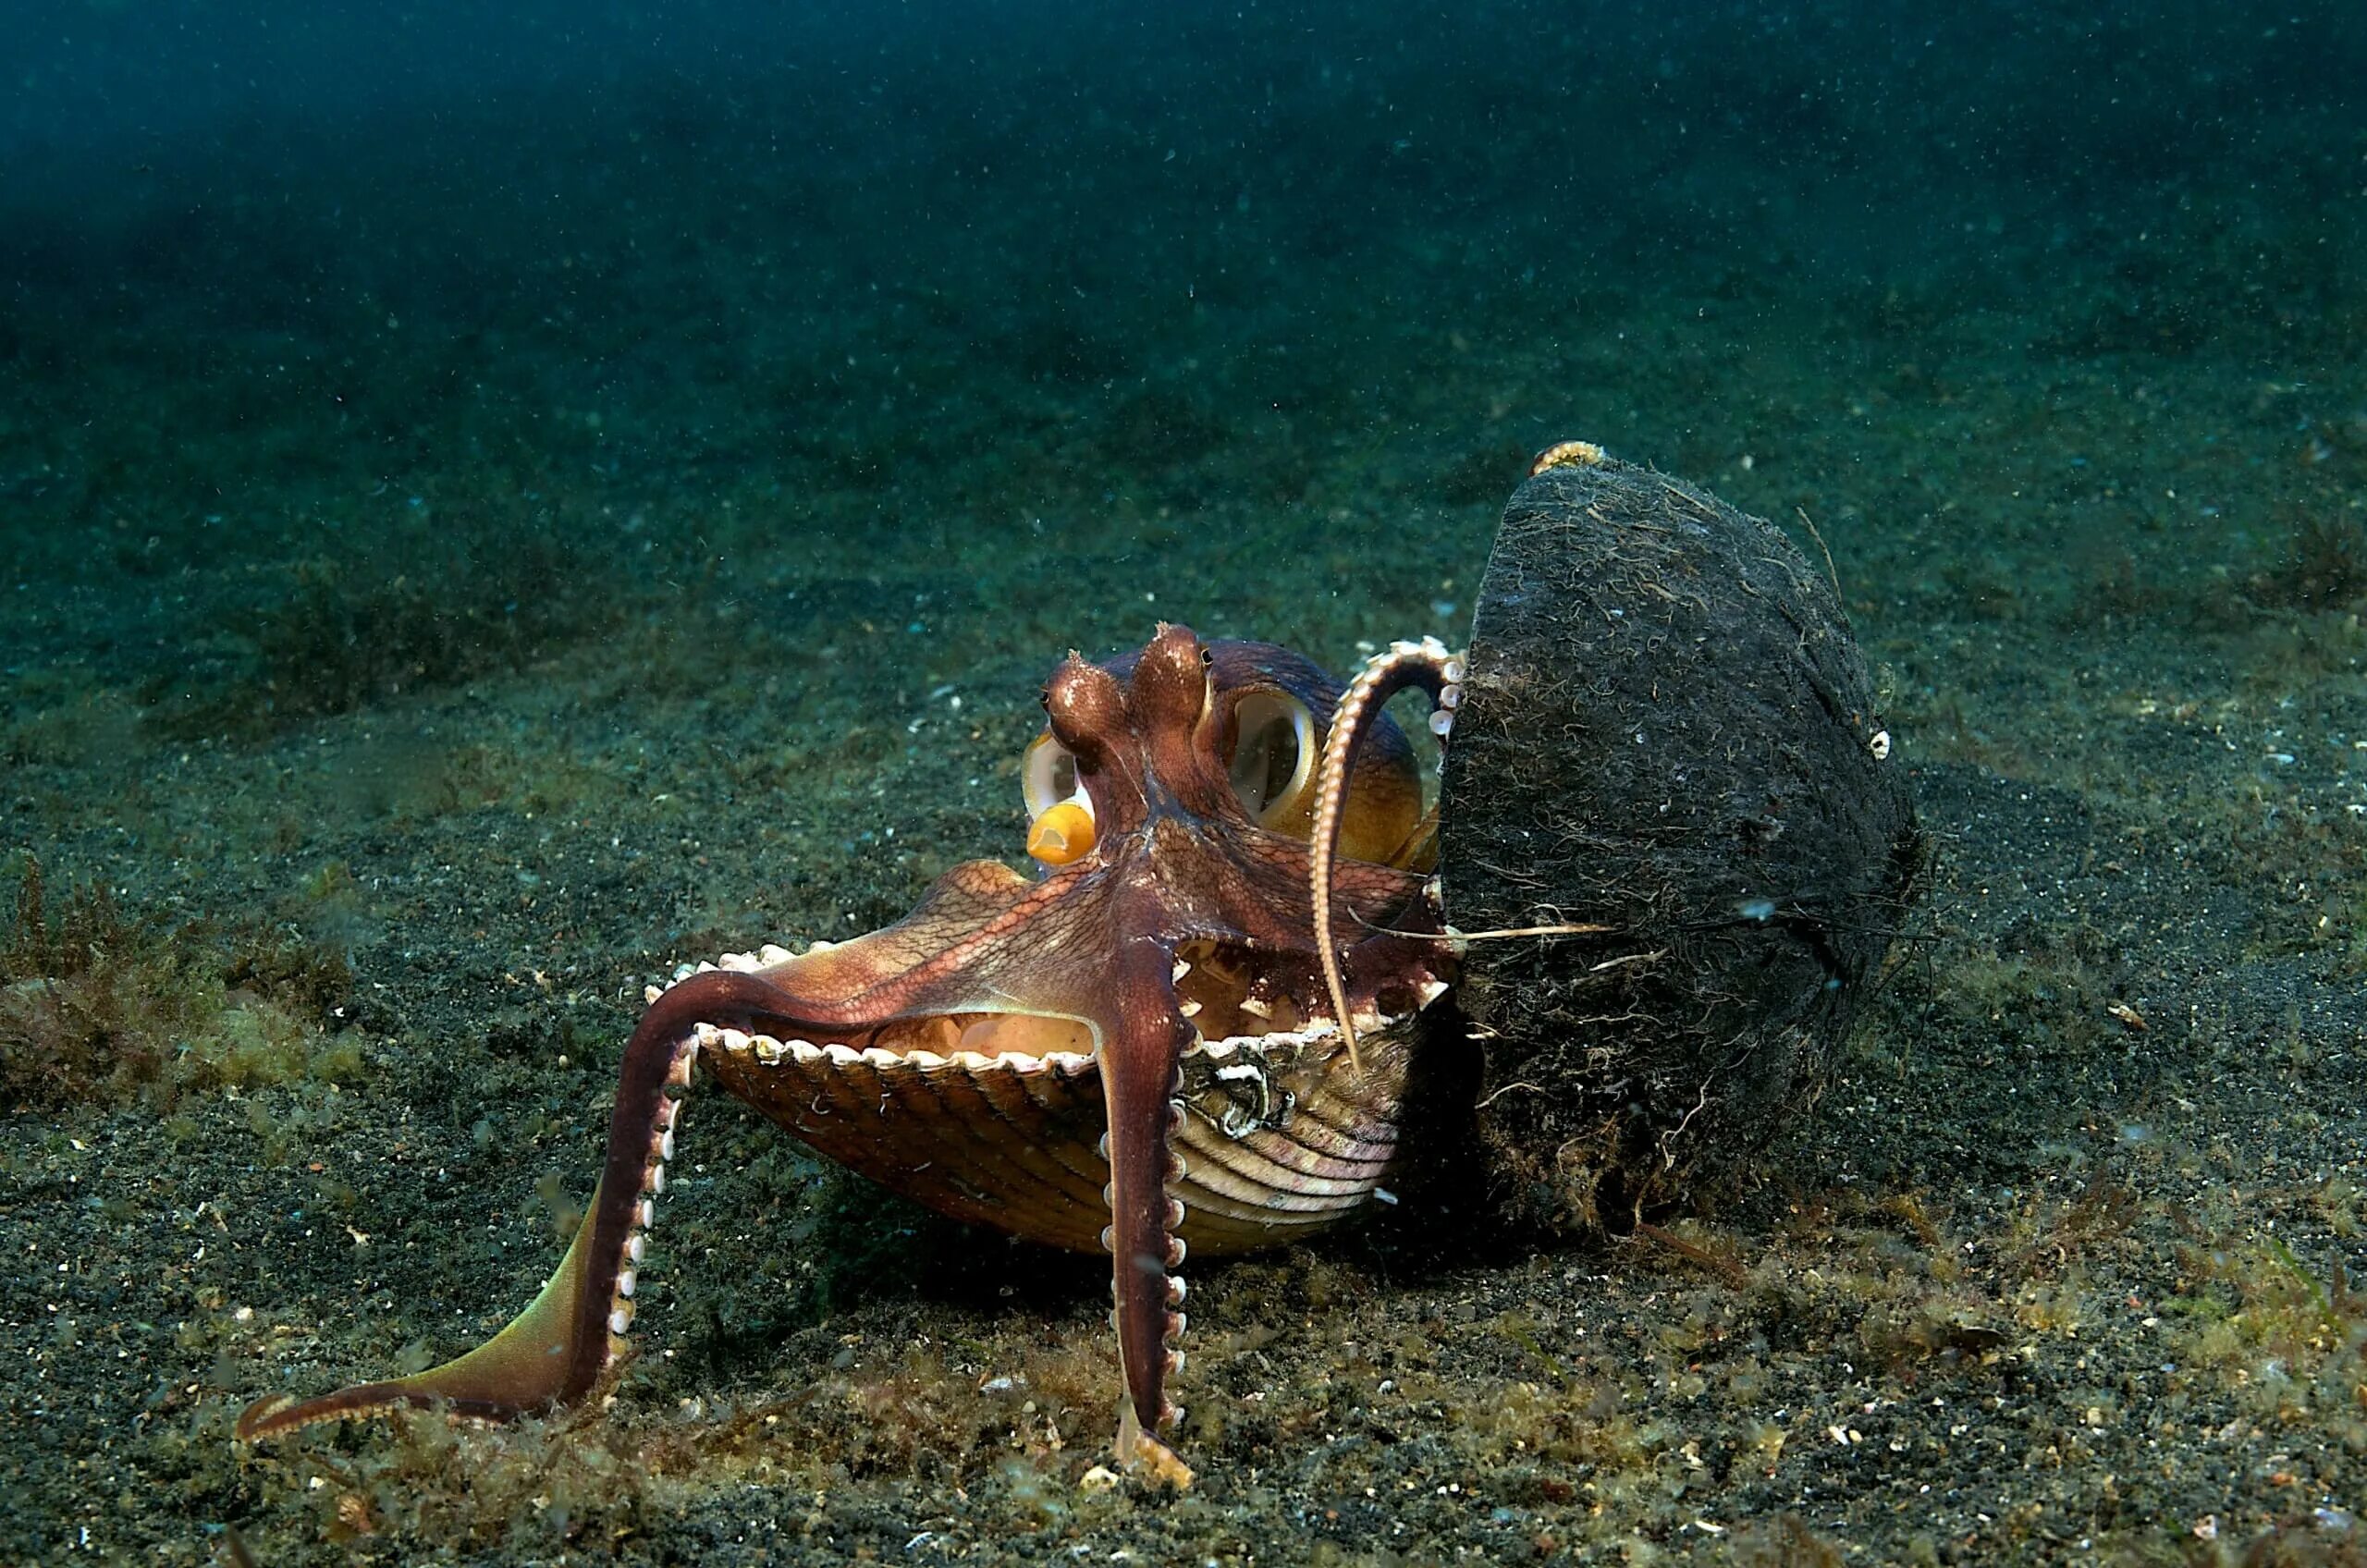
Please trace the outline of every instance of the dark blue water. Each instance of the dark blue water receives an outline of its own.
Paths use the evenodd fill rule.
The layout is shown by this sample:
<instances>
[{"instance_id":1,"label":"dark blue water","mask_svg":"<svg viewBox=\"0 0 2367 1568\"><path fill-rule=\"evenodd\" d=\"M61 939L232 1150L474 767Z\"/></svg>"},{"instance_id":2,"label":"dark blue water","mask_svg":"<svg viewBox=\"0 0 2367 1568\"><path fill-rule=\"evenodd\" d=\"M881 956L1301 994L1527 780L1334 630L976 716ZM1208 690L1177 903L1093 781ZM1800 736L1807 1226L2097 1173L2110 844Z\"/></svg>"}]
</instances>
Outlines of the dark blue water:
<instances>
[{"instance_id":1,"label":"dark blue water","mask_svg":"<svg viewBox=\"0 0 2367 1568\"><path fill-rule=\"evenodd\" d=\"M717 504L714 481L877 489L931 445L1019 467L970 496L992 530L1066 490L1082 505L1184 466L1294 502L1384 476L1337 467L1328 443L1387 444L1410 469L1468 475L1475 503L1502 481L1477 447L1533 447L1572 427L1610 435L1688 472L1725 459L1779 382L1818 374L1815 317L1981 327L2000 339L1983 379L2036 372L2016 348L2226 353L2250 374L2308 383L2317 325L2352 320L2361 37L2337 8L1968 6L1924 17L1832 7L1187 8L1077 16L1041 6L541 10L76 6L11 13L13 87L0 129L0 251L12 418L0 482L73 570L72 537L107 512L203 550L204 496L249 495L266 534L288 501L253 491L260 467L324 485L394 485L424 457L507 443L591 484L636 464L684 503ZM1544 361L1523 407L1501 406L1510 346ZM103 496L112 463L163 464L155 481ZM1870 351L1928 374L1933 345L1895 340ZM1047 455L1043 426L1085 436L1089 449Z\"/></svg>"}]
</instances>

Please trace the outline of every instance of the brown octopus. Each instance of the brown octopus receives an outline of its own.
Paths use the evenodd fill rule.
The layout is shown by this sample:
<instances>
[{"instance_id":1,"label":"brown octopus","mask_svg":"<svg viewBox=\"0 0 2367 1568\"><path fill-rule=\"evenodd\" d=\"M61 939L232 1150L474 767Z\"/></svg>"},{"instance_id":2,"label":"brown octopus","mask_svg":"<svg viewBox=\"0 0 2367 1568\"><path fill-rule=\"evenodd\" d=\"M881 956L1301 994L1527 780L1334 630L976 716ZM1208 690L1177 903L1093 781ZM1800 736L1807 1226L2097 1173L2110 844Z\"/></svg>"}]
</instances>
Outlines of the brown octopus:
<instances>
[{"instance_id":1,"label":"brown octopus","mask_svg":"<svg viewBox=\"0 0 2367 1568\"><path fill-rule=\"evenodd\" d=\"M1040 880L987 860L954 867L898 923L840 945L729 956L657 990L625 1047L599 1184L563 1262L528 1308L486 1344L430 1371L300 1401L275 1393L244 1412L237 1434L251 1441L320 1421L420 1404L488 1421L577 1403L604 1386L620 1366L644 1243L693 1062L820 1152L943 1213L1062 1248L1110 1252L1122 1380L1117 1452L1124 1463L1175 1486L1192 1475L1155 1433L1178 1416L1164 1384L1181 1364L1185 1248L1223 1255L1291 1241L1361 1205L1392 1168L1417 1014L1445 990L1453 952L1428 872L1436 831L1412 748L1379 708L1396 689L1426 688L1443 734L1461 670L1437 643L1395 644L1344 693L1306 659L1268 643L1200 641L1188 628L1163 625L1143 650L1099 666L1071 654L1042 693L1049 722L1024 769Z\"/></svg>"}]
</instances>

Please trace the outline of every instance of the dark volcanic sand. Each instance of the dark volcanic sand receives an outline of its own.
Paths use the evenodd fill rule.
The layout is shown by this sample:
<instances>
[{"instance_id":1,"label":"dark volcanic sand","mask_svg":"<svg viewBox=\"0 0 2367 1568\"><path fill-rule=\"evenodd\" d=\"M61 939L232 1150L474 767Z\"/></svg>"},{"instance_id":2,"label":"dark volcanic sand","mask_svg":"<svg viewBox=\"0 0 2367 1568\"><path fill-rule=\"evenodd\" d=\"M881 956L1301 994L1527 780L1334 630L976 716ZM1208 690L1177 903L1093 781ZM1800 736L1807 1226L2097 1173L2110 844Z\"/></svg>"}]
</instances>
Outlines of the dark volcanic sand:
<instances>
[{"instance_id":1,"label":"dark volcanic sand","mask_svg":"<svg viewBox=\"0 0 2367 1568\"><path fill-rule=\"evenodd\" d=\"M2290 57L2243 28L2209 91L2078 31L1998 45L2034 103L2076 80L2133 93L2079 164L2033 141L1977 160L1933 128L1979 94L1969 68L1895 127L1844 101L1786 122L1805 64L1773 46L1763 96L1679 52L1675 76L1722 104L1675 155L1670 99L1579 93L1525 118L1525 78L1268 37L1294 67L1218 116L1163 55L1048 105L1025 81L915 70L888 97L808 83L782 100L624 92L581 126L514 106L373 134L291 173L258 145L194 150L136 190L12 227L0 364L0 495L12 557L0 724L11 882L38 860L45 899L0 957L0 1204L19 1283L0 1307L0 1559L193 1562L1069 1561L2360 1562L2367 1531L2367 294L2358 134L2307 106L2245 130L2161 106L2263 104ZM411 1415L236 1452L228 1425L248 1400L421 1365L480 1340L533 1295L590 1180L615 1057L645 982L717 950L875 927L955 860L1020 851L1016 760L1053 661L1136 644L1162 617L1353 665L1360 641L1464 630L1496 510L1531 449L1576 435L1683 474L1827 545L1936 844L1932 888L1829 1092L1744 1198L1650 1241L1545 1248L1404 1207L1301 1251L1192 1269L1186 1497L1092 1489L1115 1390L1102 1264L1034 1254L880 1199L715 1093L693 1097L633 1337L643 1351L607 1410L499 1433ZM912 113L948 92L976 95L958 132ZM1892 129L1891 161L1821 153ZM1564 38L1538 74L1602 68Z\"/></svg>"}]
</instances>

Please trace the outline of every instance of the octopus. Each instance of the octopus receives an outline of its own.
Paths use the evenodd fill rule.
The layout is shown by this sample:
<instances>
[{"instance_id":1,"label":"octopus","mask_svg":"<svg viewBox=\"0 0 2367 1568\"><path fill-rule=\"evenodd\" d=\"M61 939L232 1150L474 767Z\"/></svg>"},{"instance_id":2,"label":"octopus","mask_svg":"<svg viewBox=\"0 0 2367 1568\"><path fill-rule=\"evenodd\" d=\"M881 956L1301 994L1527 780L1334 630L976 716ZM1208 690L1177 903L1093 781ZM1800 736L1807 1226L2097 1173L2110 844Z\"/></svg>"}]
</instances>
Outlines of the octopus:
<instances>
[{"instance_id":1,"label":"octopus","mask_svg":"<svg viewBox=\"0 0 2367 1568\"><path fill-rule=\"evenodd\" d=\"M318 1422L420 1405L489 1422L583 1403L612 1383L627 1358L641 1270L695 1066L824 1155L940 1212L1048 1245L1110 1256L1118 1373L1116 1453L1155 1482L1188 1486L1192 1472L1160 1437L1180 1416L1167 1387L1183 1364L1186 1256L1235 1254L1306 1236L1368 1201L1398 1162L1402 1115L1425 1010L1448 989L1454 955L1430 876L1438 827L1414 748L1380 707L1397 690L1424 688L1445 733L1460 668L1435 641L1395 643L1344 691L1308 660L1270 643L1202 640L1185 626L1161 625L1146 647L1102 664L1071 654L1042 690L1046 726L1023 760L1033 876L987 859L949 870L901 921L849 941L727 955L656 988L624 1048L598 1184L561 1264L527 1308L486 1343L431 1370L301 1399L273 1393L243 1413L237 1435L252 1442ZM1357 744L1325 747L1335 729Z\"/></svg>"}]
</instances>

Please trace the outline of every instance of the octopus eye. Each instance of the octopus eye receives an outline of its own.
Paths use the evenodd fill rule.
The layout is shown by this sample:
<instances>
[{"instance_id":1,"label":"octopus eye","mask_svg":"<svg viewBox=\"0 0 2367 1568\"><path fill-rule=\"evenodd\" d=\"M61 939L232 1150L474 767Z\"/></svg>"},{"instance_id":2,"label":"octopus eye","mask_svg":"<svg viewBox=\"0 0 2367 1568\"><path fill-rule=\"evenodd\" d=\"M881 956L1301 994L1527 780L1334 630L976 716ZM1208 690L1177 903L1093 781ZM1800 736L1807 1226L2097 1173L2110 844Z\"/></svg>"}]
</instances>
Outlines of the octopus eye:
<instances>
[{"instance_id":1,"label":"octopus eye","mask_svg":"<svg viewBox=\"0 0 2367 1568\"><path fill-rule=\"evenodd\" d=\"M1020 774L1024 802L1031 818L1041 815L1054 805L1082 793L1076 758L1048 730L1038 735L1024 754Z\"/></svg>"},{"instance_id":2,"label":"octopus eye","mask_svg":"<svg viewBox=\"0 0 2367 1568\"><path fill-rule=\"evenodd\" d=\"M1048 730L1028 746L1021 769L1023 792L1030 821L1028 853L1050 865L1068 864L1089 851L1095 841L1092 802L1082 784L1076 757Z\"/></svg>"},{"instance_id":3,"label":"octopus eye","mask_svg":"<svg viewBox=\"0 0 2367 1568\"><path fill-rule=\"evenodd\" d=\"M1306 814L1318 750L1312 717L1306 704L1284 692L1255 689L1241 697L1234 709L1234 746L1227 764L1232 786L1241 805L1262 827L1285 830Z\"/></svg>"},{"instance_id":4,"label":"octopus eye","mask_svg":"<svg viewBox=\"0 0 2367 1568\"><path fill-rule=\"evenodd\" d=\"M1204 668L1212 667L1215 662L1213 649L1204 645L1199 649L1199 660Z\"/></svg>"}]
</instances>

